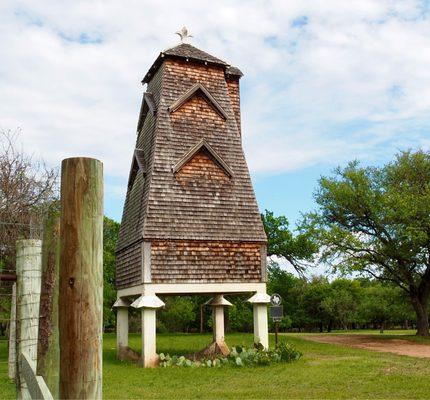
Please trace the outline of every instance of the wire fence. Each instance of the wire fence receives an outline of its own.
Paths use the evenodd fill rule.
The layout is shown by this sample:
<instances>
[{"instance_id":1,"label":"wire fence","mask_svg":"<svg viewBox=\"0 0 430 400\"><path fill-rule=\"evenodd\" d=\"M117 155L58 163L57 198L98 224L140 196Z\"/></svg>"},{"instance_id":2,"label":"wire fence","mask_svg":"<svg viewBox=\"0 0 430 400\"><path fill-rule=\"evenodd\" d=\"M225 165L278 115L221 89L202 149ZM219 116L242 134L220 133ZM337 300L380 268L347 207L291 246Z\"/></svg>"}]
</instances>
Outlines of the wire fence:
<instances>
[{"instance_id":1,"label":"wire fence","mask_svg":"<svg viewBox=\"0 0 430 400\"><path fill-rule=\"evenodd\" d=\"M10 340L11 330L12 326L14 330L18 324L16 324L17 311L22 307L26 307L32 309L32 314L36 316L25 318L21 317L22 325L21 329L32 332L38 329L39 321L39 312L40 282L39 288L31 297L21 298L15 298L15 303L13 302L14 288L16 276L16 241L20 239L40 239L43 235L43 226L32 222L28 223L5 221L0 221L0 340L8 350L0 359L0 364L10 364L10 353L12 344ZM27 343L27 339L21 342L19 336L19 332L14 331L13 335L16 335L13 345L17 354L18 349L27 350L35 347L33 342ZM25 273L33 277L35 273L41 274L41 270L29 270ZM37 342L36 344L36 353L37 351Z\"/></svg>"}]
</instances>

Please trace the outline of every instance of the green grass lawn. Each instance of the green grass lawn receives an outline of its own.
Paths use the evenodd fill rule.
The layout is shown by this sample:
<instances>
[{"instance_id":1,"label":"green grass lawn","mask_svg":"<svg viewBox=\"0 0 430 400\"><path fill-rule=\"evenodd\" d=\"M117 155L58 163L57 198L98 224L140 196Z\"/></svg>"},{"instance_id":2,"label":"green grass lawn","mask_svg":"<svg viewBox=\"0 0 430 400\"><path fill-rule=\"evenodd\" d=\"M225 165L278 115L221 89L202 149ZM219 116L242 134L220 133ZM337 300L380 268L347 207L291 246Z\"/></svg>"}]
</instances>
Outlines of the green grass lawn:
<instances>
[{"instance_id":1,"label":"green grass lawn","mask_svg":"<svg viewBox=\"0 0 430 400\"><path fill-rule=\"evenodd\" d=\"M289 364L280 364L267 367L246 368L228 367L209 369L172 368L142 369L131 363L117 361L115 357L115 336L107 333L104 338L104 352L103 391L105 399L145 398L194 399L244 398L249 399L272 398L280 399L289 398L365 398L386 399L401 398L405 399L430 398L430 360L406 357L307 341L296 335L286 335L286 340L293 343L304 355L300 361ZM158 335L158 351L172 354L187 354L200 349L210 342L211 336L198 334L188 335ZM0 341L0 398L15 398L14 387L7 378L6 349L6 341ZM252 345L252 334L229 334L226 339L230 345L239 344ZM130 346L139 351L140 343L140 336L133 334L130 338Z\"/></svg>"},{"instance_id":2,"label":"green grass lawn","mask_svg":"<svg viewBox=\"0 0 430 400\"><path fill-rule=\"evenodd\" d=\"M4 338L0 338L0 399L16 399L15 392L15 387L13 382L8 379L8 355L7 342Z\"/></svg>"}]
</instances>

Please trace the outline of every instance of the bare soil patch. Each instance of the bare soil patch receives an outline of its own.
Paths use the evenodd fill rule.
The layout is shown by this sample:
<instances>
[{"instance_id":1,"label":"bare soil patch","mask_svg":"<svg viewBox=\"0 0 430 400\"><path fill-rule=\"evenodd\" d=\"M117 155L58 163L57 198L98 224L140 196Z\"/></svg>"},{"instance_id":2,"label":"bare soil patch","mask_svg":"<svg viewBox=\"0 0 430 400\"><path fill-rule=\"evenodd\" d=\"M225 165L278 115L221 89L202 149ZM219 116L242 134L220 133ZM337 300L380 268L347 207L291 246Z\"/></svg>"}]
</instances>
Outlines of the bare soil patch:
<instances>
[{"instance_id":1,"label":"bare soil patch","mask_svg":"<svg viewBox=\"0 0 430 400\"><path fill-rule=\"evenodd\" d=\"M430 345L423 344L401 339L387 339L379 338L374 335L349 335L345 334L339 335L329 335L310 335L302 336L303 339L309 340L322 343L336 344L359 348L369 350L380 352L386 352L420 358L430 358Z\"/></svg>"}]
</instances>

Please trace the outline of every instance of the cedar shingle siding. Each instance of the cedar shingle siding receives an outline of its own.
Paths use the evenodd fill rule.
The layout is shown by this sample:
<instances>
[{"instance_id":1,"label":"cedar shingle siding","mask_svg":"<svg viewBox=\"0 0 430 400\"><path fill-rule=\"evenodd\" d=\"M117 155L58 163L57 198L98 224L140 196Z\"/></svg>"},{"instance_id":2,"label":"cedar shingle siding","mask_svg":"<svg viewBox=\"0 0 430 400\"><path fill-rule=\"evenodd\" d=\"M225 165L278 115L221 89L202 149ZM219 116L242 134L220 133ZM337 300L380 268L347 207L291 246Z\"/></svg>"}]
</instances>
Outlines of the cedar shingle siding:
<instances>
[{"instance_id":1,"label":"cedar shingle siding","mask_svg":"<svg viewBox=\"0 0 430 400\"><path fill-rule=\"evenodd\" d=\"M137 243L133 245L121 250L117 255L116 261L117 265L116 272L116 279L118 287L129 287L137 285L141 283L141 261L142 257L141 252L141 243Z\"/></svg>"},{"instance_id":2,"label":"cedar shingle siding","mask_svg":"<svg viewBox=\"0 0 430 400\"><path fill-rule=\"evenodd\" d=\"M187 44L182 44L162 53L144 78L148 85L147 91L155 106L155 113L150 111L147 103L143 102L138 127L141 127L136 141L140 163L144 163L146 169L136 172L137 161L133 162L123 214L117 251L117 288L124 288L142 283L141 270L141 247L136 245L144 240L151 243L151 274L153 283L196 282L257 282L266 279L261 256L266 239L242 148L240 129L239 71L220 60ZM169 110L170 106L197 84L201 84L213 101L201 91L197 91L176 109ZM202 140L210 146L210 152L203 146L175 172L172 168ZM139 254L133 258L129 252Z\"/></svg>"},{"instance_id":3,"label":"cedar shingle siding","mask_svg":"<svg viewBox=\"0 0 430 400\"><path fill-rule=\"evenodd\" d=\"M187 282L191 283L208 282L261 282L261 267L260 243L245 243L184 241L157 241L152 244L151 250L152 266L152 279L154 283L164 283Z\"/></svg>"}]
</instances>

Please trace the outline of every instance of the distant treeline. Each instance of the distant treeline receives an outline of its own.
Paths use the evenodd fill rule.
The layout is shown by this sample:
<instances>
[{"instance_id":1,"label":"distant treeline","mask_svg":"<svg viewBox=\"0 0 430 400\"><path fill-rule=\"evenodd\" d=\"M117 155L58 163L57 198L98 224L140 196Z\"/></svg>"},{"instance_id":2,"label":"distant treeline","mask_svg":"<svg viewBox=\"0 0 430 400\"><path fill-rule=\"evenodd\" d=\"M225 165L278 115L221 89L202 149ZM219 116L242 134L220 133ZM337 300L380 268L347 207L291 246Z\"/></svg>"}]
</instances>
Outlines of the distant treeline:
<instances>
[{"instance_id":1,"label":"distant treeline","mask_svg":"<svg viewBox=\"0 0 430 400\"><path fill-rule=\"evenodd\" d=\"M378 281L362 279L336 279L330 282L325 277L315 277L311 279L298 278L291 274L279 268L276 264L272 264L269 269L268 293L279 293L283 297L284 317L280 325L281 331L311 332L320 331L329 331L337 329L358 329L413 328L415 323L415 314L400 288L382 284ZM200 306L209 298L198 296L194 297L172 297L166 298L166 308L159 312L158 329L162 332L185 332L198 331L200 327ZM253 328L252 306L245 301L249 296L231 296L227 298L235 305L228 308L226 315L226 326L228 331L252 332ZM210 329L211 323L210 316L211 310L204 306L204 330Z\"/></svg>"},{"instance_id":2,"label":"distant treeline","mask_svg":"<svg viewBox=\"0 0 430 400\"><path fill-rule=\"evenodd\" d=\"M279 293L283 299L284 317L280 325L280 331L313 332L331 331L337 329L363 329L412 328L415 324L415 314L400 288L382 284L378 281L363 279L336 279L330 282L324 277L315 277L311 279L299 278L283 270L277 264L272 264L269 269L268 293ZM209 298L201 296L193 297L166 297L166 308L158 313L158 331L163 332L192 332L200 330L200 306ZM253 318L251 305L246 302L248 295L226 297L235 305L227 309L226 316L226 326L228 331L235 332L253 332ZM211 328L211 310L204 306L203 321L204 331ZM273 332L272 322L270 328Z\"/></svg>"},{"instance_id":3,"label":"distant treeline","mask_svg":"<svg viewBox=\"0 0 430 400\"><path fill-rule=\"evenodd\" d=\"M415 314L403 292L399 287L373 280L360 278L352 279L337 278L331 281L324 277L300 278L284 270L277 263L269 263L267 293L279 293L283 299L284 317L279 327L283 331L309 332L314 331L328 331L337 329L390 328L412 328L415 324ZM208 300L209 296L171 296L163 298L167 306L158 312L157 328L159 332L198 332L201 328L201 321L204 331L211 331L211 309L203 304ZM116 297L114 286L115 259L114 254L119 224L105 217L104 234L104 260L105 284L104 288L105 298L104 319L106 331L115 329L115 313L110 309ZM228 331L252 332L253 328L252 306L245 301L251 295L226 296L234 305L226 309L226 327ZM140 326L140 316L138 312L131 310L131 331L138 331Z\"/></svg>"},{"instance_id":4,"label":"distant treeline","mask_svg":"<svg viewBox=\"0 0 430 400\"><path fill-rule=\"evenodd\" d=\"M320 276L309 279L299 278L283 270L277 264L270 264L269 273L268 292L273 293L278 293L284 298L284 312L285 316L281 324L282 329L298 331L330 331L336 329L363 329L410 328L415 326L415 314L404 292L396 286L374 280L359 278L354 279L338 278L329 282L327 278Z\"/></svg>"}]
</instances>

